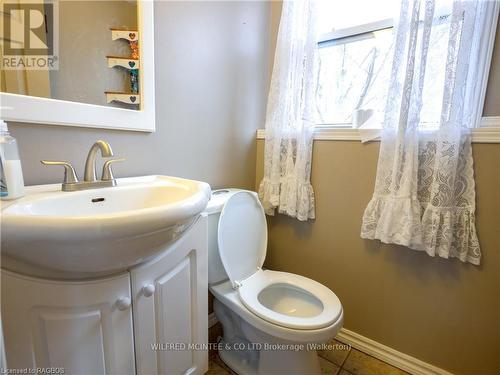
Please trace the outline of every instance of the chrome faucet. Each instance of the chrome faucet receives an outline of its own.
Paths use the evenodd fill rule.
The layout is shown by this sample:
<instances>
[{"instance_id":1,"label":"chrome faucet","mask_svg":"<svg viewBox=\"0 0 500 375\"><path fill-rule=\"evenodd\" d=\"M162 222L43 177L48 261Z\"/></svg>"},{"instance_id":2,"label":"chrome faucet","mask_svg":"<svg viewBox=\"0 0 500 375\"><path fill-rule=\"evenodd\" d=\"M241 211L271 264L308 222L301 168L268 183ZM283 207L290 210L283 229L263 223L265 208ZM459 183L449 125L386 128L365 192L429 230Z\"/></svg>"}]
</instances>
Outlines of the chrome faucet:
<instances>
[{"instance_id":1,"label":"chrome faucet","mask_svg":"<svg viewBox=\"0 0 500 375\"><path fill-rule=\"evenodd\" d=\"M101 178L101 180L97 180L96 175L96 159L97 151L100 150L102 157L111 157L113 154L111 147L107 141L99 140L93 144L88 153L85 165L84 181L79 181L76 173L73 167L70 163L63 161L54 161L42 160L41 163L45 165L60 165L65 168L64 181L62 184L62 191L74 191L116 186L116 180L113 175L112 166L113 162L120 162L126 160L122 158L108 160L104 163Z\"/></svg>"},{"instance_id":2,"label":"chrome faucet","mask_svg":"<svg viewBox=\"0 0 500 375\"><path fill-rule=\"evenodd\" d=\"M84 177L84 181L88 182L92 182L96 181L96 162L95 162L97 151L100 150L102 157L109 157L113 156L113 152L108 142L102 140L98 140L93 144L88 153L85 165Z\"/></svg>"}]
</instances>

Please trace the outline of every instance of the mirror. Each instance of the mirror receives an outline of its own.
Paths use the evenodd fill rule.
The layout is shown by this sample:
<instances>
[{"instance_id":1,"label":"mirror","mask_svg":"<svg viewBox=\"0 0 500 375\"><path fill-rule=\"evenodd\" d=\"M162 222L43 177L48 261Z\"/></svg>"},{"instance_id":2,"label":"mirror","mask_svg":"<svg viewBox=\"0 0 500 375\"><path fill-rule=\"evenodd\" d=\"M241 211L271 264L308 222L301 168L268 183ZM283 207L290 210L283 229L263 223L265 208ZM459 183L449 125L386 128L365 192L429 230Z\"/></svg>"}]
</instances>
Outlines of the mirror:
<instances>
[{"instance_id":1,"label":"mirror","mask_svg":"<svg viewBox=\"0 0 500 375\"><path fill-rule=\"evenodd\" d=\"M1 117L5 120L54 124L154 131L154 77L153 54L153 5L151 1L122 0L87 1L83 0L2 0L0 36L0 67Z\"/></svg>"}]
</instances>

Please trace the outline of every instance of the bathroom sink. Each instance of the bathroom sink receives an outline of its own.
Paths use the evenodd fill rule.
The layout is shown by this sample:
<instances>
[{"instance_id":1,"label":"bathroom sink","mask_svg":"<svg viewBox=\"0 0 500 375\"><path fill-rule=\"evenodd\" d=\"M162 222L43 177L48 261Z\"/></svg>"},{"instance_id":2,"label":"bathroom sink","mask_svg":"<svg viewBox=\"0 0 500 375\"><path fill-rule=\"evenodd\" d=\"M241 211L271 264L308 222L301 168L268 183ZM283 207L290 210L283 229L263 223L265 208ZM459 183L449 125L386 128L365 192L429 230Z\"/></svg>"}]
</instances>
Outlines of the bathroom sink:
<instances>
[{"instance_id":1,"label":"bathroom sink","mask_svg":"<svg viewBox=\"0 0 500 375\"><path fill-rule=\"evenodd\" d=\"M2 202L1 233L2 267L29 274L69 278L83 278L114 273L128 268L143 261L164 249L166 245L180 236L195 220L204 209L210 197L211 191L208 184L195 181L164 176L148 176L142 177L117 179L117 186L113 187L73 192L62 192L60 184L27 187L25 197L12 202Z\"/></svg>"}]
</instances>

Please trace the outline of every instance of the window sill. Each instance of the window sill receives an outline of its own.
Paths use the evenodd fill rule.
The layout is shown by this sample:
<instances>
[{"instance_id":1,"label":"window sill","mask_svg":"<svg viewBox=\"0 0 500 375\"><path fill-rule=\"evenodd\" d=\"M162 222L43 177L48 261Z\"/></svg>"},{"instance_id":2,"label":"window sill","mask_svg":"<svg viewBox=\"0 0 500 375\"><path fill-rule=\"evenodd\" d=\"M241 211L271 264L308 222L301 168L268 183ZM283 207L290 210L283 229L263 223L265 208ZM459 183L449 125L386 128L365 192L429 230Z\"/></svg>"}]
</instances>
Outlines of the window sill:
<instances>
[{"instance_id":1,"label":"window sill","mask_svg":"<svg viewBox=\"0 0 500 375\"><path fill-rule=\"evenodd\" d=\"M482 118L481 127L472 130L472 143L500 143L500 116L489 116ZM314 131L314 140L337 141L361 141L359 129L322 126L317 126ZM265 129L259 129L257 132L257 139L265 139ZM374 134L379 131L377 130L373 129ZM374 139L374 141L380 141L380 139Z\"/></svg>"}]
</instances>

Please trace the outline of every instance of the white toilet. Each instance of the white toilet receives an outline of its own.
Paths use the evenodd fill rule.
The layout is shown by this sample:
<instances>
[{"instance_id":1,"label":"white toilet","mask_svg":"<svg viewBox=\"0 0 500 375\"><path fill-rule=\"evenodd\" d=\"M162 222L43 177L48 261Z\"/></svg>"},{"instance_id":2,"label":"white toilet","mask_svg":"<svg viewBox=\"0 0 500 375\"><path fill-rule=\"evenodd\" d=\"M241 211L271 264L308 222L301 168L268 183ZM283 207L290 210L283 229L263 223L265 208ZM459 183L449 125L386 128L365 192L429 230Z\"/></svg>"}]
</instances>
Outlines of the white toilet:
<instances>
[{"instance_id":1,"label":"white toilet","mask_svg":"<svg viewBox=\"0 0 500 375\"><path fill-rule=\"evenodd\" d=\"M209 287L215 297L214 311L223 328L223 339L219 346L219 354L222 360L237 373L242 375L253 374L265 375L294 374L309 375L320 374L319 359L312 345L326 342L335 336L341 328L343 320L343 308L337 296L325 286L308 278L293 274L262 269L266 254L267 242L267 226L264 212L256 193L237 189L223 189L214 191L206 209L208 215L209 257Z\"/></svg>"}]
</instances>

